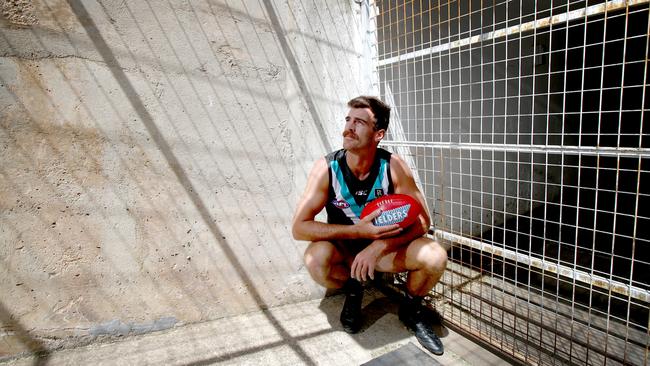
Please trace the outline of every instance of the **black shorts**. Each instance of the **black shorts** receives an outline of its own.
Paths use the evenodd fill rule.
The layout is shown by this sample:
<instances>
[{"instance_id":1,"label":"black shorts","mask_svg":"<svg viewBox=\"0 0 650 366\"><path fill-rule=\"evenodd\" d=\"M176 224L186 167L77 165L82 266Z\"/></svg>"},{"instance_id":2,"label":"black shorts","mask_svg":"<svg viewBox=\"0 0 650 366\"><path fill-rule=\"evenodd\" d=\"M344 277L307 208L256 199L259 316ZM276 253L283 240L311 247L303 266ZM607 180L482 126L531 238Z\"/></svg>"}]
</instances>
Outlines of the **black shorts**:
<instances>
[{"instance_id":1,"label":"black shorts","mask_svg":"<svg viewBox=\"0 0 650 366\"><path fill-rule=\"evenodd\" d=\"M340 253L346 257L354 258L357 254L371 244L373 240L363 239L361 240L340 240L332 242L334 246L338 249Z\"/></svg>"}]
</instances>

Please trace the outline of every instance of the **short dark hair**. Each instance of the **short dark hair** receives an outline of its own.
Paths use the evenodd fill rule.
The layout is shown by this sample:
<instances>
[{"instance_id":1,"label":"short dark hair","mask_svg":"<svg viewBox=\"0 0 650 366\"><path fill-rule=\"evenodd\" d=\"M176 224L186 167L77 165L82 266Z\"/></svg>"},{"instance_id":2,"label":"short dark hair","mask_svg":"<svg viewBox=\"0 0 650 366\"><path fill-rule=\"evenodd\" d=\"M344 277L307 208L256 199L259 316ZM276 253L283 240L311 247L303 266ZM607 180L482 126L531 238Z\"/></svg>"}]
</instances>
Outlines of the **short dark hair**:
<instances>
[{"instance_id":1,"label":"short dark hair","mask_svg":"<svg viewBox=\"0 0 650 366\"><path fill-rule=\"evenodd\" d=\"M359 96L352 99L347 103L348 107L353 108L367 108L371 109L375 117L375 129L380 130L382 129L387 130L389 122L390 116L391 107L378 98L373 96Z\"/></svg>"}]
</instances>

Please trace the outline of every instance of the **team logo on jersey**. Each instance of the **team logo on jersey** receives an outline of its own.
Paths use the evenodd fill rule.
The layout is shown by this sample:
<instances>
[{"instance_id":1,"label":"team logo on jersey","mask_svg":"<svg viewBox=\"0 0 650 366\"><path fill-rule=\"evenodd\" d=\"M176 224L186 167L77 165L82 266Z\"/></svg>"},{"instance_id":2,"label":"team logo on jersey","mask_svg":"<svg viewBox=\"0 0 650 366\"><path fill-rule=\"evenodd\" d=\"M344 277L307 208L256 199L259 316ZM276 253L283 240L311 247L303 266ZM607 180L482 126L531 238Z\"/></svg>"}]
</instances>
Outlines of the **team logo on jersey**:
<instances>
[{"instance_id":1,"label":"team logo on jersey","mask_svg":"<svg viewBox=\"0 0 650 366\"><path fill-rule=\"evenodd\" d=\"M344 200L333 200L331 203L336 207L340 209L342 209L349 208L350 206L348 202Z\"/></svg>"},{"instance_id":2,"label":"team logo on jersey","mask_svg":"<svg viewBox=\"0 0 650 366\"><path fill-rule=\"evenodd\" d=\"M383 196L384 194L384 193L383 189L379 188L377 189L375 189L375 195L377 198Z\"/></svg>"}]
</instances>

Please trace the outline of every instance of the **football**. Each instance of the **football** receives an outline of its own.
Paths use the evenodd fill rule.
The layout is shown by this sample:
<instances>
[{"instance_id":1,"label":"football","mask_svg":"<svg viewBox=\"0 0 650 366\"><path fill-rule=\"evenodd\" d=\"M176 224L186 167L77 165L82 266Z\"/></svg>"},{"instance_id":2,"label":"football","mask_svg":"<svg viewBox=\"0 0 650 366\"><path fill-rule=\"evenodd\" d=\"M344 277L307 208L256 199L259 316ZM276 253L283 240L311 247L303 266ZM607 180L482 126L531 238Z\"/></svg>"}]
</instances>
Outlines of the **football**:
<instances>
[{"instance_id":1,"label":"football","mask_svg":"<svg viewBox=\"0 0 650 366\"><path fill-rule=\"evenodd\" d=\"M378 198L370 202L363 209L360 217L362 219L378 209L382 210L382 214L373 220L374 226L385 226L394 224L398 224L402 228L406 228L415 222L422 211L421 206L418 201L409 195L399 194L389 194Z\"/></svg>"}]
</instances>

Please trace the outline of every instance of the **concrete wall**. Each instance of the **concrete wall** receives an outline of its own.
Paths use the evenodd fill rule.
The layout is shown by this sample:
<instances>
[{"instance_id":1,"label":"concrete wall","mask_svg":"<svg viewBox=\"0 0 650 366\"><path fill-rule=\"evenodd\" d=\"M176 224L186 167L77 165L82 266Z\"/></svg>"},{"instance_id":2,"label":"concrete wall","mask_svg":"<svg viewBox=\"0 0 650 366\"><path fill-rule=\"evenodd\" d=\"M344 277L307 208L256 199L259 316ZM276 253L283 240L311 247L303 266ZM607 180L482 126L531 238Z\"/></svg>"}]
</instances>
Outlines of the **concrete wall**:
<instances>
[{"instance_id":1,"label":"concrete wall","mask_svg":"<svg viewBox=\"0 0 650 366\"><path fill-rule=\"evenodd\" d=\"M301 262L304 245L290 238L290 220L313 160L339 144L346 100L364 91L357 76L365 62L360 51L361 6L352 1L191 1L171 0L119 1L36 0L5 2L0 35L0 357L85 343L102 338L151 331L319 297L324 292L311 281Z\"/></svg>"}]
</instances>

